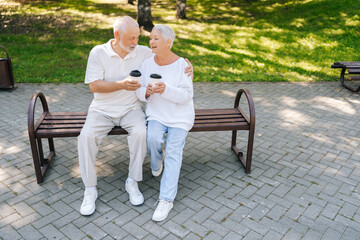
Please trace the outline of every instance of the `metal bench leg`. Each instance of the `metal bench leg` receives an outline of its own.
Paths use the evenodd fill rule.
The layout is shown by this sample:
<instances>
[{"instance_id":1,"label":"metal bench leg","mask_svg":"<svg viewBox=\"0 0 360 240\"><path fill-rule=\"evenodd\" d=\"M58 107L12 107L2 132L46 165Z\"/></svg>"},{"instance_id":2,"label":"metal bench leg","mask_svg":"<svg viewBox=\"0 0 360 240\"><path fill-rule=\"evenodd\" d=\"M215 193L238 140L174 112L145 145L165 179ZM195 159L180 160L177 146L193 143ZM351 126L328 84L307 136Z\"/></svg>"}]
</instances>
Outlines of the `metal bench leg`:
<instances>
[{"instance_id":1,"label":"metal bench leg","mask_svg":"<svg viewBox=\"0 0 360 240\"><path fill-rule=\"evenodd\" d=\"M42 145L42 141L41 139L37 139L38 152L39 154L40 166L43 167L43 165L47 163L47 159L44 159L43 149Z\"/></svg>"},{"instance_id":2,"label":"metal bench leg","mask_svg":"<svg viewBox=\"0 0 360 240\"><path fill-rule=\"evenodd\" d=\"M42 180L44 178L45 174L49 167L51 162L54 158L56 154L55 155L55 150L54 145L53 138L48 138L49 148L49 153L47 158L44 158L43 150L42 145L42 140L40 139L38 139L38 145L40 160Z\"/></svg>"},{"instance_id":3,"label":"metal bench leg","mask_svg":"<svg viewBox=\"0 0 360 240\"><path fill-rule=\"evenodd\" d=\"M246 163L246 167L245 171L246 173L250 173L251 171L252 156L253 148L254 137L255 127L253 123L251 123L250 126L248 138L247 155Z\"/></svg>"},{"instance_id":4,"label":"metal bench leg","mask_svg":"<svg viewBox=\"0 0 360 240\"><path fill-rule=\"evenodd\" d=\"M343 67L340 75L340 81L343 86L347 89L353 92L358 92L360 90L360 86L356 88L354 88L350 86L347 83L346 85L345 78L345 73L346 69L344 68Z\"/></svg>"},{"instance_id":5,"label":"metal bench leg","mask_svg":"<svg viewBox=\"0 0 360 240\"><path fill-rule=\"evenodd\" d=\"M53 138L48 138L48 140L50 152L54 152L54 156L55 154L55 150Z\"/></svg>"},{"instance_id":6,"label":"metal bench leg","mask_svg":"<svg viewBox=\"0 0 360 240\"><path fill-rule=\"evenodd\" d=\"M47 169L49 165L50 166L51 161L53 160L56 155L55 150L53 138L48 138L49 148L49 154L47 159L45 159L46 161L48 166L46 167Z\"/></svg>"},{"instance_id":7,"label":"metal bench leg","mask_svg":"<svg viewBox=\"0 0 360 240\"><path fill-rule=\"evenodd\" d=\"M49 148L50 152L47 159L44 158L44 156L42 144L42 139L30 139L30 143L32 152L34 165L37 181L38 184L43 182L44 176L46 172L49 167L51 162L56 154L55 153L54 145L53 140L52 138L49 138Z\"/></svg>"},{"instance_id":8,"label":"metal bench leg","mask_svg":"<svg viewBox=\"0 0 360 240\"><path fill-rule=\"evenodd\" d=\"M244 158L243 152L240 152L237 147L236 144L237 131L235 130L233 131L232 132L232 136L231 149L232 149L243 166L245 170L245 174L246 172L247 174L251 172L251 165L252 153L252 149L253 145L251 141L253 141L253 136L251 139L249 134L248 146L247 151L247 155L246 162Z\"/></svg>"},{"instance_id":9,"label":"metal bench leg","mask_svg":"<svg viewBox=\"0 0 360 240\"><path fill-rule=\"evenodd\" d=\"M33 159L34 166L36 175L37 181L38 184L42 182L43 180L43 178L40 160L39 148L37 142L34 138L30 138L30 143Z\"/></svg>"}]
</instances>

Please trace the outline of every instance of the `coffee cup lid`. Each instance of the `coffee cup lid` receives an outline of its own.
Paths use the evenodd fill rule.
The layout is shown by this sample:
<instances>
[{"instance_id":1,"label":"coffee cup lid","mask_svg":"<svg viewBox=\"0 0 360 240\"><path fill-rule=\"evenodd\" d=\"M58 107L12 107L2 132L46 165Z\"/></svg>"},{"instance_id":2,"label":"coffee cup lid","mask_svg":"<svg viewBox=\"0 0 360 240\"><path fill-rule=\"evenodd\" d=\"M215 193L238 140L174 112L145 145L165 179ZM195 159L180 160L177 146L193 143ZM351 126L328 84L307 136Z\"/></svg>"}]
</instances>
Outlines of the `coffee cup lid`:
<instances>
[{"instance_id":1,"label":"coffee cup lid","mask_svg":"<svg viewBox=\"0 0 360 240\"><path fill-rule=\"evenodd\" d=\"M130 72L130 76L135 77L140 77L141 75L140 71L136 70L134 70Z\"/></svg>"},{"instance_id":2,"label":"coffee cup lid","mask_svg":"<svg viewBox=\"0 0 360 240\"><path fill-rule=\"evenodd\" d=\"M156 74L152 74L151 73L150 78L159 79L163 78L160 76L162 75Z\"/></svg>"}]
</instances>

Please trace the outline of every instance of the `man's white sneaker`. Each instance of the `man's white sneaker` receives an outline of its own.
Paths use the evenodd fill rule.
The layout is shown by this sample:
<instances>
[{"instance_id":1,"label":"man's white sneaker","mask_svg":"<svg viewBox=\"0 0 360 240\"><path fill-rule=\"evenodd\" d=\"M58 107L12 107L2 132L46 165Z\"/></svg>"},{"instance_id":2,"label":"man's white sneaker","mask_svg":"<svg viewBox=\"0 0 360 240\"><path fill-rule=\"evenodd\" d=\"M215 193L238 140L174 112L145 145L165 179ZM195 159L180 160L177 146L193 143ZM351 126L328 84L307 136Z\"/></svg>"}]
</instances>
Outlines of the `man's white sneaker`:
<instances>
[{"instance_id":1,"label":"man's white sneaker","mask_svg":"<svg viewBox=\"0 0 360 240\"><path fill-rule=\"evenodd\" d=\"M170 211L173 207L173 204L174 203L163 200L159 200L158 203L159 201L157 208L156 208L152 217L152 220L157 221L162 221L166 219Z\"/></svg>"},{"instance_id":2,"label":"man's white sneaker","mask_svg":"<svg viewBox=\"0 0 360 240\"><path fill-rule=\"evenodd\" d=\"M127 193L128 191L130 202L131 204L136 206L144 203L144 198L142 194L139 190L137 181L131 180L127 180L125 186Z\"/></svg>"},{"instance_id":3,"label":"man's white sneaker","mask_svg":"<svg viewBox=\"0 0 360 240\"><path fill-rule=\"evenodd\" d=\"M80 213L83 215L90 215L94 213L95 209L95 202L98 196L97 190L95 189L86 189L84 193L84 198L80 209Z\"/></svg>"},{"instance_id":4,"label":"man's white sneaker","mask_svg":"<svg viewBox=\"0 0 360 240\"><path fill-rule=\"evenodd\" d=\"M156 171L152 170L152 174L154 177L158 177L162 172L163 168L163 162L161 162L161 166L160 166L159 170Z\"/></svg>"}]
</instances>

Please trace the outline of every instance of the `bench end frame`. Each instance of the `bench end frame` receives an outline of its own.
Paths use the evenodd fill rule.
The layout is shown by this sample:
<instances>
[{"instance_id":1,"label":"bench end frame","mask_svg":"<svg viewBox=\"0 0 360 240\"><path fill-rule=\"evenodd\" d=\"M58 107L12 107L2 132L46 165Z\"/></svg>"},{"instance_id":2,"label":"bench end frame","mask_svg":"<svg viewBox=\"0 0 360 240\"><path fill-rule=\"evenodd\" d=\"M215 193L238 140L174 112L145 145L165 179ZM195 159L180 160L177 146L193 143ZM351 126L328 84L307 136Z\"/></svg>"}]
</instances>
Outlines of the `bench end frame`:
<instances>
[{"instance_id":1,"label":"bench end frame","mask_svg":"<svg viewBox=\"0 0 360 240\"><path fill-rule=\"evenodd\" d=\"M38 184L43 182L44 176L56 154L55 153L54 143L53 138L48 138L49 148L49 153L47 158L44 158L44 154L42 144L42 139L36 137L35 133L38 127L39 121L35 124L34 119L36 102L39 97L41 101L43 109L43 113L41 115L40 119L43 119L49 112L47 101L43 93L37 92L32 95L29 106L28 111L28 131L30 143L33 159L36 176Z\"/></svg>"},{"instance_id":2,"label":"bench end frame","mask_svg":"<svg viewBox=\"0 0 360 240\"><path fill-rule=\"evenodd\" d=\"M245 170L246 175L247 174L251 172L252 155L253 149L254 136L255 128L255 107L253 99L251 94L249 90L245 89L240 89L237 93L234 104L234 108L238 108L240 110L239 106L242 94L243 94L243 92L246 97L248 103L250 118L248 118L243 112L243 114L245 118L249 123L249 130L248 139L247 150L246 159L245 161L244 154L240 151L239 151L236 145L237 131L237 130L232 131L232 135L231 148L235 153Z\"/></svg>"}]
</instances>

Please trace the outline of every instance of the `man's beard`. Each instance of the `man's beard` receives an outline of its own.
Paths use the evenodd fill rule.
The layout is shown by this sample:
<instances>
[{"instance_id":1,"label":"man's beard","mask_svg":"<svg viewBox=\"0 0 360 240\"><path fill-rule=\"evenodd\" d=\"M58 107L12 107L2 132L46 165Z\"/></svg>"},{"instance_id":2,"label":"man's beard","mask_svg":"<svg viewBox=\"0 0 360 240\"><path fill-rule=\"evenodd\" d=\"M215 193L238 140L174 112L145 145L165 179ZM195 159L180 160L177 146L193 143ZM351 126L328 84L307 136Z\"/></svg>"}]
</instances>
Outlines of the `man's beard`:
<instances>
[{"instance_id":1,"label":"man's beard","mask_svg":"<svg viewBox=\"0 0 360 240\"><path fill-rule=\"evenodd\" d=\"M122 40L121 38L119 44L122 49L128 53L132 52L135 48L136 46L137 45L133 45L133 44L127 47L124 46L122 42Z\"/></svg>"}]
</instances>

